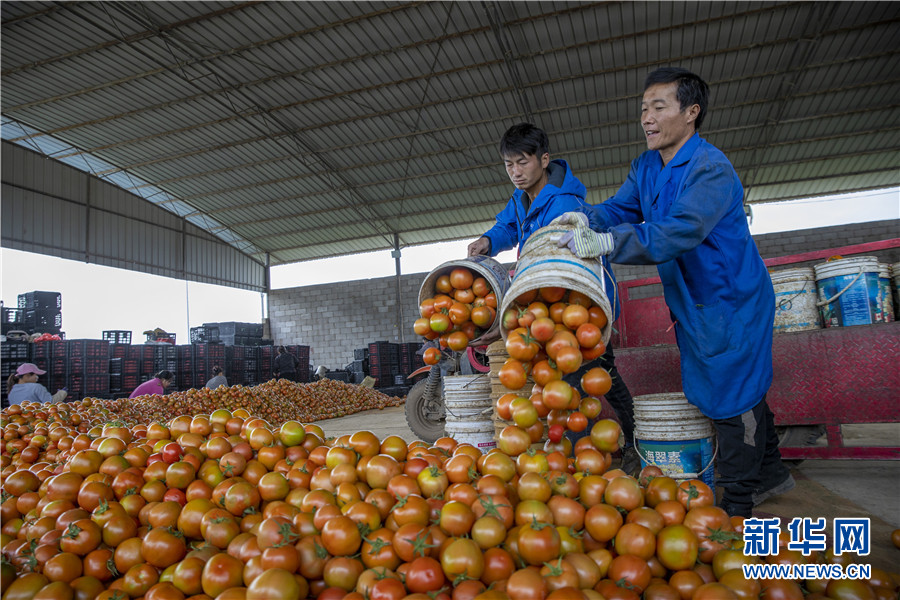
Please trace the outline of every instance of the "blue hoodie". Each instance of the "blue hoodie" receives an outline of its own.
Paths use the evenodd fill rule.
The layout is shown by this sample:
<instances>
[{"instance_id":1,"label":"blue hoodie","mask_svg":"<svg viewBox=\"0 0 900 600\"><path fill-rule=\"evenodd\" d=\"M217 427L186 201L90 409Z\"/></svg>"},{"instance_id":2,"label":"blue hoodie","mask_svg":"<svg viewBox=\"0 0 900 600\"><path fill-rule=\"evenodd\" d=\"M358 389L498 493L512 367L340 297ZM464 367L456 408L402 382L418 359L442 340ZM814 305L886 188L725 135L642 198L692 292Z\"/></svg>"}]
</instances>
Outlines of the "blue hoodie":
<instances>
[{"instance_id":1,"label":"blue hoodie","mask_svg":"<svg viewBox=\"0 0 900 600\"><path fill-rule=\"evenodd\" d=\"M548 225L556 218L567 212L580 212L590 215L592 210L585 202L586 188L574 174L565 160L555 159L548 164L548 182L526 210L522 200L524 191L516 189L506 206L496 217L496 224L483 235L491 241L490 255L494 256L517 245L520 251L529 237L537 230ZM619 313L619 303L616 294L610 293L615 319ZM606 283L607 291L615 290L615 279L608 276ZM612 273L608 261L604 258L603 262L607 273Z\"/></svg>"}]
</instances>

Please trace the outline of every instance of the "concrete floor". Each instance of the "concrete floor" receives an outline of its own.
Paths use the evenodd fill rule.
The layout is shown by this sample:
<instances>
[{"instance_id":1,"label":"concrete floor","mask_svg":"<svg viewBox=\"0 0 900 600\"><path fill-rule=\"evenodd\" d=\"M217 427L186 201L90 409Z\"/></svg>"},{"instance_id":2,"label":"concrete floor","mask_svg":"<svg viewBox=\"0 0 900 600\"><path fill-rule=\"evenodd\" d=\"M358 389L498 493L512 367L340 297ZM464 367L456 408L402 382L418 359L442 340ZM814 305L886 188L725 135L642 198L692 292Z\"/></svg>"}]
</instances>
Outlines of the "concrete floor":
<instances>
[{"instance_id":1,"label":"concrete floor","mask_svg":"<svg viewBox=\"0 0 900 600\"><path fill-rule=\"evenodd\" d=\"M827 517L829 525L834 517L867 517L871 519L872 554L856 562L872 564L891 571L900 571L900 550L894 547L890 539L891 531L900 527L900 461L807 460L792 468L798 486L787 494L770 500L758 507L757 516L780 516L784 530L793 517ZM329 437L352 433L361 430L370 430L382 439L389 435L397 435L408 442L417 439L406 423L404 408L401 406L382 410L372 410L341 418L317 422ZM844 425L843 432L846 445L900 445L900 424Z\"/></svg>"}]
</instances>

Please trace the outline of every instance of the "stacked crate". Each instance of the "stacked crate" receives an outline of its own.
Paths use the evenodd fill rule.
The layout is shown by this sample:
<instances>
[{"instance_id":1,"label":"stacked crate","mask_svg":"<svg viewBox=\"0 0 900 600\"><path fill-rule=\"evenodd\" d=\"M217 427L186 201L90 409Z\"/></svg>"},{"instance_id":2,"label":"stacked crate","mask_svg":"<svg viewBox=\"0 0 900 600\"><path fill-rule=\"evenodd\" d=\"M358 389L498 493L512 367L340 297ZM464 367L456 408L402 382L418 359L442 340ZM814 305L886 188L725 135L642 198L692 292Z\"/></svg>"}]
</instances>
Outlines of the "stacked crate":
<instances>
[{"instance_id":1,"label":"stacked crate","mask_svg":"<svg viewBox=\"0 0 900 600\"><path fill-rule=\"evenodd\" d=\"M259 381L263 382L268 381L273 378L273 364L276 353L274 346L260 346L258 350Z\"/></svg>"},{"instance_id":2,"label":"stacked crate","mask_svg":"<svg viewBox=\"0 0 900 600\"><path fill-rule=\"evenodd\" d=\"M193 360L191 369L194 388L202 388L213 376L212 368L217 365L225 371L225 346L213 343L197 343L190 346Z\"/></svg>"},{"instance_id":3,"label":"stacked crate","mask_svg":"<svg viewBox=\"0 0 900 600\"><path fill-rule=\"evenodd\" d=\"M23 309L22 322L24 330L29 333L40 333L59 334L61 330L61 294L57 292L49 292L35 291L18 295L17 301L19 309Z\"/></svg>"},{"instance_id":4,"label":"stacked crate","mask_svg":"<svg viewBox=\"0 0 900 600\"><path fill-rule=\"evenodd\" d=\"M385 341L371 342L368 347L369 374L375 379L375 387L384 387L393 386L395 377L400 374L400 359L399 344L392 343Z\"/></svg>"},{"instance_id":5,"label":"stacked crate","mask_svg":"<svg viewBox=\"0 0 900 600\"><path fill-rule=\"evenodd\" d=\"M66 346L67 364L67 386L70 399L77 400L86 397L108 397L110 390L109 359L109 342L105 340L80 339L61 342Z\"/></svg>"},{"instance_id":6,"label":"stacked crate","mask_svg":"<svg viewBox=\"0 0 900 600\"><path fill-rule=\"evenodd\" d=\"M130 343L115 343L111 342L109 345L109 394L114 395L120 394L125 391L124 384L124 375L125 363L128 357L128 351L130 347ZM135 374L140 369L134 369ZM107 339L105 335L103 339Z\"/></svg>"},{"instance_id":7,"label":"stacked crate","mask_svg":"<svg viewBox=\"0 0 900 600\"><path fill-rule=\"evenodd\" d=\"M362 382L369 373L368 348L354 349L354 358L353 362L347 365L347 369L350 374L350 382L358 384Z\"/></svg>"},{"instance_id":8,"label":"stacked crate","mask_svg":"<svg viewBox=\"0 0 900 600\"><path fill-rule=\"evenodd\" d=\"M14 308L9 308L4 306L0 306L0 331L4 336L10 331L20 331L24 330L24 309Z\"/></svg>"},{"instance_id":9,"label":"stacked crate","mask_svg":"<svg viewBox=\"0 0 900 600\"><path fill-rule=\"evenodd\" d=\"M234 346L258 346L262 345L263 325L259 323L223 322L217 323L204 323L203 327L210 329L214 328L218 330L218 338L223 344Z\"/></svg>"},{"instance_id":10,"label":"stacked crate","mask_svg":"<svg viewBox=\"0 0 900 600\"><path fill-rule=\"evenodd\" d=\"M123 360L122 377L122 392L129 394L146 379L142 379L143 367L143 345L127 345L125 356Z\"/></svg>"},{"instance_id":11,"label":"stacked crate","mask_svg":"<svg viewBox=\"0 0 900 600\"><path fill-rule=\"evenodd\" d=\"M143 344L141 354L141 382L146 381L152 378L159 372L166 369L176 375L176 382L179 369L177 347L171 344L166 344Z\"/></svg>"},{"instance_id":12,"label":"stacked crate","mask_svg":"<svg viewBox=\"0 0 900 600\"><path fill-rule=\"evenodd\" d=\"M302 345L287 345L285 347L287 352L294 355L298 359L299 363L297 367L297 381L303 383L309 382L311 378L310 365L310 347Z\"/></svg>"},{"instance_id":13,"label":"stacked crate","mask_svg":"<svg viewBox=\"0 0 900 600\"><path fill-rule=\"evenodd\" d=\"M225 348L225 363L226 377L230 385L235 385L239 384L247 386L257 385L260 380L258 352L258 347L252 346L229 346Z\"/></svg>"},{"instance_id":14,"label":"stacked crate","mask_svg":"<svg viewBox=\"0 0 900 600\"><path fill-rule=\"evenodd\" d=\"M53 393L67 386L67 348L64 341L45 341L34 343L32 349L32 361L38 368L48 373L40 377L39 381Z\"/></svg>"},{"instance_id":15,"label":"stacked crate","mask_svg":"<svg viewBox=\"0 0 900 600\"><path fill-rule=\"evenodd\" d=\"M425 365L422 355L417 353L422 345L417 342L400 344L400 374L406 376ZM428 373L423 373L410 380L406 378L406 382L410 384L415 383L426 377Z\"/></svg>"},{"instance_id":16,"label":"stacked crate","mask_svg":"<svg viewBox=\"0 0 900 600\"><path fill-rule=\"evenodd\" d=\"M7 385L7 381L10 375L14 373L20 364L30 361L31 348L32 344L24 341L7 341L0 344L0 379L2 379L2 383L0 383L0 397L3 407L7 407L7 398L8 392Z\"/></svg>"}]
</instances>

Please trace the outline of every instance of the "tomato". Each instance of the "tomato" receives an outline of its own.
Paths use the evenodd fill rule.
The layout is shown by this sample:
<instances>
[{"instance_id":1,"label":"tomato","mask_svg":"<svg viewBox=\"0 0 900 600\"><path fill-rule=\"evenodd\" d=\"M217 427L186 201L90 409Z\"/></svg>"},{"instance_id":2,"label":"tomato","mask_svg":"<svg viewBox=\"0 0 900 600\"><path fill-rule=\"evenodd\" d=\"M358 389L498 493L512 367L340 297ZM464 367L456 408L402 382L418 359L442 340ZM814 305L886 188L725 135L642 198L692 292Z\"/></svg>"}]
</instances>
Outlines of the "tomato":
<instances>
[{"instance_id":1,"label":"tomato","mask_svg":"<svg viewBox=\"0 0 900 600\"><path fill-rule=\"evenodd\" d=\"M681 482L678 487L677 500L689 511L695 507L713 506L715 503L715 495L710 487L701 480L694 479Z\"/></svg>"},{"instance_id":2,"label":"tomato","mask_svg":"<svg viewBox=\"0 0 900 600\"><path fill-rule=\"evenodd\" d=\"M461 576L479 580L484 571L484 560L481 549L475 541L465 538L459 538L452 542L442 551L440 563L445 576L452 581Z\"/></svg>"},{"instance_id":3,"label":"tomato","mask_svg":"<svg viewBox=\"0 0 900 600\"><path fill-rule=\"evenodd\" d=\"M589 317L588 309L579 304L569 304L564 310L562 314L562 323L572 330L576 330L582 325L588 323Z\"/></svg>"},{"instance_id":4,"label":"tomato","mask_svg":"<svg viewBox=\"0 0 900 600\"><path fill-rule=\"evenodd\" d=\"M516 329L508 334L505 344L506 350L510 357L517 360L525 362L531 361L537 354L540 349L538 342L529 334L527 330L521 330Z\"/></svg>"},{"instance_id":5,"label":"tomato","mask_svg":"<svg viewBox=\"0 0 900 600\"><path fill-rule=\"evenodd\" d=\"M525 369L522 363L516 359L510 358L503 364L498 373L498 377L503 386L511 390L517 390L525 386L527 375Z\"/></svg>"},{"instance_id":6,"label":"tomato","mask_svg":"<svg viewBox=\"0 0 900 600\"><path fill-rule=\"evenodd\" d=\"M523 428L529 427L537 422L539 418L537 410L533 402L529 399L518 397L510 403L510 413L513 420L517 425Z\"/></svg>"},{"instance_id":7,"label":"tomato","mask_svg":"<svg viewBox=\"0 0 900 600\"><path fill-rule=\"evenodd\" d=\"M622 434L621 428L618 423L610 419L603 419L594 424L591 429L590 435L590 439L593 445L602 452L614 452L619 449L619 441Z\"/></svg>"},{"instance_id":8,"label":"tomato","mask_svg":"<svg viewBox=\"0 0 900 600\"><path fill-rule=\"evenodd\" d=\"M532 337L538 342L542 344L549 341L556 332L555 323L550 317L539 317L534 319L534 320L529 327L529 331Z\"/></svg>"},{"instance_id":9,"label":"tomato","mask_svg":"<svg viewBox=\"0 0 900 600\"><path fill-rule=\"evenodd\" d=\"M608 371L600 367L595 367L585 372L581 379L581 386L585 393L594 396L602 396L610 391L612 383L611 378Z\"/></svg>"},{"instance_id":10,"label":"tomato","mask_svg":"<svg viewBox=\"0 0 900 600\"><path fill-rule=\"evenodd\" d=\"M555 360L558 368L562 373L567 374L575 372L580 368L583 361L583 356L579 348L568 346L561 346L556 352Z\"/></svg>"},{"instance_id":11,"label":"tomato","mask_svg":"<svg viewBox=\"0 0 900 600\"><path fill-rule=\"evenodd\" d=\"M580 432L587 428L588 421L587 417L582 413L578 411L574 411L569 416L567 420L567 428L571 431L576 432Z\"/></svg>"},{"instance_id":12,"label":"tomato","mask_svg":"<svg viewBox=\"0 0 900 600\"><path fill-rule=\"evenodd\" d=\"M698 554L699 540L691 529L683 525L678 524L665 527L657 534L656 549L656 554L663 566L672 570L682 570L691 568L696 562Z\"/></svg>"},{"instance_id":13,"label":"tomato","mask_svg":"<svg viewBox=\"0 0 900 600\"><path fill-rule=\"evenodd\" d=\"M507 580L506 591L509 598L514 598L517 600L543 600L546 596L548 592L546 580L541 576L539 569L528 568L518 570L512 573Z\"/></svg>"},{"instance_id":14,"label":"tomato","mask_svg":"<svg viewBox=\"0 0 900 600\"><path fill-rule=\"evenodd\" d=\"M545 350L547 354L551 359L556 360L559 349L566 347L578 350L580 349L577 339L574 334L568 331L557 331L550 340L545 345Z\"/></svg>"},{"instance_id":15,"label":"tomato","mask_svg":"<svg viewBox=\"0 0 900 600\"><path fill-rule=\"evenodd\" d=\"M553 442L559 442L562 438L565 432L565 427L557 424L550 427L548 431L548 439Z\"/></svg>"},{"instance_id":16,"label":"tomato","mask_svg":"<svg viewBox=\"0 0 900 600\"><path fill-rule=\"evenodd\" d=\"M439 363L441 358L441 353L439 349L434 347L426 349L423 355L423 360L426 365L435 365Z\"/></svg>"},{"instance_id":17,"label":"tomato","mask_svg":"<svg viewBox=\"0 0 900 600\"><path fill-rule=\"evenodd\" d=\"M614 538L624 521L622 514L612 506L607 504L596 504L588 509L585 515L585 528L590 536L594 539L601 542L606 542Z\"/></svg>"},{"instance_id":18,"label":"tomato","mask_svg":"<svg viewBox=\"0 0 900 600\"><path fill-rule=\"evenodd\" d=\"M201 576L201 584L203 592L208 595L214 597L231 587L241 586L243 582L243 562L225 553L218 553L211 557L204 565Z\"/></svg>"},{"instance_id":19,"label":"tomato","mask_svg":"<svg viewBox=\"0 0 900 600\"><path fill-rule=\"evenodd\" d=\"M631 589L639 593L643 591L649 583L651 578L651 572L646 560L640 557L630 554L626 554L615 557L612 561L609 567L608 576L612 581L625 583L623 587Z\"/></svg>"},{"instance_id":20,"label":"tomato","mask_svg":"<svg viewBox=\"0 0 900 600\"><path fill-rule=\"evenodd\" d=\"M478 306L480 307L473 308L471 312L471 320L476 326L486 328L490 326L494 319L495 311L491 307L485 306Z\"/></svg>"},{"instance_id":21,"label":"tomato","mask_svg":"<svg viewBox=\"0 0 900 600\"><path fill-rule=\"evenodd\" d=\"M468 336L462 331L449 333L447 340L447 344L450 349L456 351L461 351L466 349L470 340Z\"/></svg>"},{"instance_id":22,"label":"tomato","mask_svg":"<svg viewBox=\"0 0 900 600\"><path fill-rule=\"evenodd\" d=\"M419 557L410 562L406 575L406 586L410 592L417 593L419 592L424 593L435 591L443 587L445 580L445 576L441 564L436 559L429 557Z\"/></svg>"},{"instance_id":23,"label":"tomato","mask_svg":"<svg viewBox=\"0 0 900 600\"><path fill-rule=\"evenodd\" d=\"M429 324L432 331L435 332L442 333L449 330L452 323L448 314L443 312L436 312L429 318Z\"/></svg>"},{"instance_id":24,"label":"tomato","mask_svg":"<svg viewBox=\"0 0 900 600\"><path fill-rule=\"evenodd\" d=\"M574 394L573 388L565 381L560 379L548 382L544 387L542 391L542 398L544 405L552 410L566 410L571 402Z\"/></svg>"},{"instance_id":25,"label":"tomato","mask_svg":"<svg viewBox=\"0 0 900 600\"><path fill-rule=\"evenodd\" d=\"M534 520L530 523L526 523L519 528L517 541L521 558L531 565L541 565L560 556L561 540L559 533L552 525Z\"/></svg>"}]
</instances>

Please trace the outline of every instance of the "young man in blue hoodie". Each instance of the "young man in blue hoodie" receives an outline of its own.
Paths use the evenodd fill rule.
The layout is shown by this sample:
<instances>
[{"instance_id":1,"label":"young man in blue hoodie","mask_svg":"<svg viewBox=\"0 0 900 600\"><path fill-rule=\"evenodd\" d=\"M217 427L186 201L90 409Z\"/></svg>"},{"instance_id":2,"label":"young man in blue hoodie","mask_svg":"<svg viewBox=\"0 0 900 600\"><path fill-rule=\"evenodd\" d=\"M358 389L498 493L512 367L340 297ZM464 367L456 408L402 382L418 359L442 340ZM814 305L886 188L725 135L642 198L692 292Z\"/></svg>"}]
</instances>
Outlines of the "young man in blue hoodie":
<instances>
[{"instance_id":1,"label":"young man in blue hoodie","mask_svg":"<svg viewBox=\"0 0 900 600\"><path fill-rule=\"evenodd\" d=\"M510 179L516 189L505 207L496 217L496 224L482 236L468 246L468 256L483 255L493 256L518 245L519 251L533 233L567 212L590 212L585 202L586 188L573 173L566 161L559 159L551 160L549 152L549 139L544 131L529 123L519 123L508 129L501 139L499 150ZM622 469L631 474L638 470L640 464L639 457L633 447L634 429L632 396L615 368L613 351L611 345L603 356L582 366L579 370L566 376L565 380L580 390L580 378L589 369L599 365L609 371L613 382L612 389L604 396L615 411L621 423L626 442L622 463ZM613 320L619 315L619 305L608 261L604 258L607 276L606 284L614 314ZM573 442L582 436L570 436Z\"/></svg>"}]
</instances>

